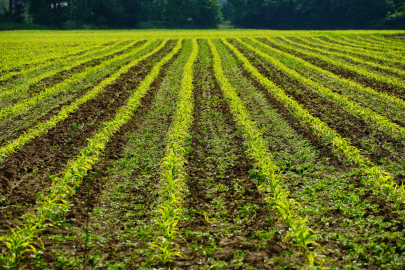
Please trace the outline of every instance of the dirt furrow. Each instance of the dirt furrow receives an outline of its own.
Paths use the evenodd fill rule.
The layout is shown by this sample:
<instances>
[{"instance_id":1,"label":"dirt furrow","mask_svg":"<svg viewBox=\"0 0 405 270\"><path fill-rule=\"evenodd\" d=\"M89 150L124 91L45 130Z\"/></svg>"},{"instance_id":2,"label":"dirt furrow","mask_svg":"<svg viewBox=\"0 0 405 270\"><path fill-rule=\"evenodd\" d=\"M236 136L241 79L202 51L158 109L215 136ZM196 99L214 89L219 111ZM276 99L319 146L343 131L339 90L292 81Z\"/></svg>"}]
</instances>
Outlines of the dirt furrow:
<instances>
[{"instance_id":1,"label":"dirt furrow","mask_svg":"<svg viewBox=\"0 0 405 270\"><path fill-rule=\"evenodd\" d=\"M376 164L383 164L382 159L388 159L394 162L401 163L404 155L403 144L399 141L379 131L368 124L363 120L351 115L338 106L306 88L303 84L287 76L281 71L274 68L269 65L262 59L235 42L232 43L240 50L259 71L262 74L268 78L286 92L290 96L291 96L315 117L317 117L329 125L328 126L339 133L343 137L349 139L351 144L359 149L364 149L367 156ZM398 182L402 176L398 174Z\"/></svg>"},{"instance_id":2,"label":"dirt furrow","mask_svg":"<svg viewBox=\"0 0 405 270\"><path fill-rule=\"evenodd\" d=\"M150 90L142 100L140 106L130 121L122 127L118 133L114 135L107 145L102 161L95 165L78 189L72 201L72 207L66 216L65 224L70 224L73 229L69 228L49 229L43 232L43 238L46 249L42 256L53 269L65 269L59 263L57 254L65 254L72 261L78 260L80 265L84 255L84 239L81 234L83 229L87 224L87 211L89 209L91 234L109 236L103 239L102 244L90 244L88 251L93 255L98 251L103 261L119 261L122 256L131 256L132 248L125 245L125 239L116 236L125 234L127 229L126 222L134 226L142 220L152 223L145 214L138 215L136 219L126 217L128 212L137 212L133 207L142 205L142 209L149 209L154 201L152 196L159 182L158 163L164 152L166 132L172 120L172 115L175 104L176 95L171 95L169 91L161 92L167 89L162 84L170 67L182 53L182 48L162 69L161 73L151 86ZM146 155L139 157L131 151L131 143L144 135L146 131L153 132L153 141L161 145L156 149L136 149ZM167 109L167 105L163 104L163 108L157 108L156 98L159 92L170 104L171 109ZM114 221L112 227L105 227L105 218L98 218L99 213L103 216L113 216ZM147 157L154 159L156 163L154 167L150 167L150 160L146 161ZM115 207L117 199L122 207ZM118 198L110 196L112 191ZM160 109L157 117L153 114ZM145 143L150 139L146 134ZM28 263L33 264L36 260L32 260ZM116 171L115 167L123 168ZM87 202L89 198L89 205L87 210ZM95 243L99 239L95 236ZM91 183L89 188L88 184L89 179ZM114 176L121 173L124 175ZM108 192L103 195L104 190ZM65 238L71 236L70 240ZM113 192L117 190L119 194ZM93 212L96 207L96 213Z\"/></svg>"},{"instance_id":3,"label":"dirt furrow","mask_svg":"<svg viewBox=\"0 0 405 270\"><path fill-rule=\"evenodd\" d=\"M250 176L254 166L246 155L244 141L234 121L228 105L215 78L209 51L205 41L200 41L200 53L195 66L195 77L194 100L195 104L194 121L191 133L192 139L189 147L188 162L186 171L188 176L187 181L190 196L186 203L188 220L179 223L180 233L184 240L178 242L181 250L187 257L177 259L171 264L178 269L199 269L198 266L224 269L246 267L265 269L269 266L265 261L280 257L288 248L281 243L279 231L285 229L280 223L275 226L276 212L266 204L257 189L255 181Z\"/></svg>"},{"instance_id":4,"label":"dirt furrow","mask_svg":"<svg viewBox=\"0 0 405 270\"><path fill-rule=\"evenodd\" d=\"M163 58L174 45L174 41L170 42L159 52L135 66L127 73L121 76L114 84L107 86L104 92L95 98L82 105L80 109L52 130L28 143L24 148L13 154L0 166L0 190L2 197L0 215L2 221L1 228L6 229L9 224L18 220L19 216L35 203L37 193L43 192L50 183L49 176L59 173L70 159L77 155L81 148L86 145L86 139L92 136L101 123L113 117L116 110L123 105L131 93L148 73L156 62Z\"/></svg>"},{"instance_id":5,"label":"dirt furrow","mask_svg":"<svg viewBox=\"0 0 405 270\"><path fill-rule=\"evenodd\" d=\"M144 41L140 41L128 48L115 53L98 59L90 60L89 61L71 69L63 71L49 78L46 78L29 87L29 92L28 90L29 97L40 92L44 91L45 89L57 84L72 76L74 74L80 73L80 72L89 67L93 67L98 65L105 61L128 52L135 48L140 46L146 42L145 39Z\"/></svg>"},{"instance_id":6,"label":"dirt furrow","mask_svg":"<svg viewBox=\"0 0 405 270\"><path fill-rule=\"evenodd\" d=\"M298 52L283 48L274 43L270 42L266 39L258 39L262 42L276 49L287 52L323 69L327 70L335 74L344 78L349 79L356 82L379 91L384 92L391 95L394 95L400 98L405 99L405 94L404 89L382 82L372 79L366 77L362 75L357 73L337 66L326 62L318 58L309 56Z\"/></svg>"}]
</instances>

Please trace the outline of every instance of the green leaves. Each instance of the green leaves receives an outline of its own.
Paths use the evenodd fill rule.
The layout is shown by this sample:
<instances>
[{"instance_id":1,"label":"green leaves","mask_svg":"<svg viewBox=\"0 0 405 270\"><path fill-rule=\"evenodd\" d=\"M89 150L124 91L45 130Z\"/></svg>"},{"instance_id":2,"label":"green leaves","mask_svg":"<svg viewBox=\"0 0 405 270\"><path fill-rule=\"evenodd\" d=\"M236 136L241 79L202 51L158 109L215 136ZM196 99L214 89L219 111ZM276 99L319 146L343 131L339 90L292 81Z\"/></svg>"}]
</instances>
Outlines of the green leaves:
<instances>
[{"instance_id":1,"label":"green leaves","mask_svg":"<svg viewBox=\"0 0 405 270\"><path fill-rule=\"evenodd\" d=\"M248 146L248 155L255 160L260 172L248 171L255 178L259 178L263 180L258 183L258 190L263 193L265 201L271 205L275 205L279 212L281 220L286 223L289 230L285 240L297 245L302 248L305 252L309 252L309 245L316 245L313 235L309 236L312 231L307 226L308 220L297 215L295 212L299 204L293 200L289 198L289 192L281 187L282 176L279 169L272 159L272 155L267 150L267 146L262 137L261 131L257 128L255 123L251 120L246 108L238 96L236 91L231 85L223 72L221 59L215 46L210 39L208 41L213 57L215 74L223 92L226 98L237 123L241 127L243 136ZM259 74L257 70L230 44L222 38L222 42L232 50L236 54L237 58L243 62L243 66L262 83L269 81ZM244 208L242 212L247 211Z\"/></svg>"}]
</instances>

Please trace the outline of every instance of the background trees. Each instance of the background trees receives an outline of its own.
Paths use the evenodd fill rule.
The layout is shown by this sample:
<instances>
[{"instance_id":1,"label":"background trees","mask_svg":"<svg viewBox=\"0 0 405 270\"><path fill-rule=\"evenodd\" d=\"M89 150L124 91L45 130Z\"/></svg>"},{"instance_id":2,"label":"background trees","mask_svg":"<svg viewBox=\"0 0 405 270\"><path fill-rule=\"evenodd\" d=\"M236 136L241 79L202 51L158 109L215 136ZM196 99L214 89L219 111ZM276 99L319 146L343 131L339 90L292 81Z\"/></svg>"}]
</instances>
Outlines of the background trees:
<instances>
[{"instance_id":1,"label":"background trees","mask_svg":"<svg viewBox=\"0 0 405 270\"><path fill-rule=\"evenodd\" d=\"M357 29L383 28L385 27L394 28L405 28L405 23L401 23L400 19L405 17L404 10L405 0L300 0L228 0L231 12L230 18L234 23L243 27L271 29Z\"/></svg>"},{"instance_id":2,"label":"background trees","mask_svg":"<svg viewBox=\"0 0 405 270\"><path fill-rule=\"evenodd\" d=\"M162 25L172 28L215 28L221 19L230 20L237 26L247 28L278 29L377 29L385 28L405 29L405 0L0 0L0 8L4 15L2 20L22 21L25 17L31 19L34 23L58 27L63 29L80 28L84 25L90 25L103 26L111 28L138 28L138 22L157 21Z\"/></svg>"}]
</instances>

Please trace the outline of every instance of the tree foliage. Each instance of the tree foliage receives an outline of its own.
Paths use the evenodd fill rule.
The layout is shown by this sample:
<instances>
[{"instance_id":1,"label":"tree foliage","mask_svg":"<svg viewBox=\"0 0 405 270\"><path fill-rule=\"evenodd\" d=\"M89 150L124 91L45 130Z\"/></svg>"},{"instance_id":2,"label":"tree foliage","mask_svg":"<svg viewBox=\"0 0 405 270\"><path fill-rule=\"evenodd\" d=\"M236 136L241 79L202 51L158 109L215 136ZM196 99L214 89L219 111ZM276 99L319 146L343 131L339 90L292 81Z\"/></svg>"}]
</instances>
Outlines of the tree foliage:
<instances>
[{"instance_id":1,"label":"tree foliage","mask_svg":"<svg viewBox=\"0 0 405 270\"><path fill-rule=\"evenodd\" d=\"M305 0L228 0L231 12L231 18L234 23L243 27L271 29L359 29L384 28L395 17L405 16L403 15L405 0ZM399 24L390 26L394 28L405 28L405 25Z\"/></svg>"},{"instance_id":2,"label":"tree foliage","mask_svg":"<svg viewBox=\"0 0 405 270\"><path fill-rule=\"evenodd\" d=\"M88 24L107 25L111 27L123 28L136 28L138 23L142 21L160 21L172 28L193 28L191 27L204 28L215 27L220 20L220 6L217 0L112 0L25 0L29 7L29 13L35 23L47 25L54 25L63 28L76 28L84 24Z\"/></svg>"}]
</instances>

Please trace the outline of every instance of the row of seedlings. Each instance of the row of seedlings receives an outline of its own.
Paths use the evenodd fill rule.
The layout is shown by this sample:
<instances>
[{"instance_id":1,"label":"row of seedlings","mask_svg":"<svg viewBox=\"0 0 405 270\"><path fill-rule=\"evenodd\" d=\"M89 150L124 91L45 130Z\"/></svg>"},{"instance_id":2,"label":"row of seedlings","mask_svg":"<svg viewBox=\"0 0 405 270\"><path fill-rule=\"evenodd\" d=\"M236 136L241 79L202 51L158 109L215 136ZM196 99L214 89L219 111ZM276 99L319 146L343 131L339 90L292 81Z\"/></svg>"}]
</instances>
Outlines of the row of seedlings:
<instances>
[{"instance_id":1,"label":"row of seedlings","mask_svg":"<svg viewBox=\"0 0 405 270\"><path fill-rule=\"evenodd\" d=\"M312 46L315 44L311 43L310 44L306 43L304 39L300 37L291 37L285 39L292 44L300 47L326 55L330 58L334 59L336 61L345 61L349 60L349 61L357 66L362 67L366 69L381 72L388 74L392 74L393 76L404 77L405 73L401 68L397 68L386 65L386 60L382 60L385 62L380 62L378 63L374 61L370 61L363 58L359 58L355 56L352 56L346 53L339 52L326 50L320 46ZM373 55L369 53L368 55Z\"/></svg>"},{"instance_id":2,"label":"row of seedlings","mask_svg":"<svg viewBox=\"0 0 405 270\"><path fill-rule=\"evenodd\" d=\"M284 42L280 39L277 41L273 39L266 39L264 42L269 45L278 49L299 57L313 64L343 77L347 79L352 80L383 92L391 92L397 96L402 97L404 93L404 83L401 81L393 77L383 77L367 71L363 69L359 69L354 66L342 63L338 63L327 57L322 56L321 54L317 54L291 46Z\"/></svg>"},{"instance_id":3,"label":"row of seedlings","mask_svg":"<svg viewBox=\"0 0 405 270\"><path fill-rule=\"evenodd\" d=\"M144 47L142 46L121 55L114 57L102 62L97 65L89 67L77 74L75 74L71 77L55 85L51 85L43 90L39 90L38 92L32 91L31 83L30 82L14 89L4 91L4 95L0 96L4 99L0 102L4 105L0 111L0 123L6 118L12 117L28 111L32 107L41 102L45 102L47 98L55 96L62 92L66 92L70 87L87 78L92 76L92 74L98 73L102 70L118 61L126 61L140 50L138 49ZM39 75L40 80L38 81L34 78L35 84L46 77L40 76ZM117 51L109 53L112 55L121 50L119 48ZM54 71L52 75L58 74L60 71ZM83 60L82 64L90 60L90 59ZM128 47L132 47L135 43L128 45ZM104 56L99 56L99 58L104 58ZM48 77L48 73L43 75Z\"/></svg>"},{"instance_id":4,"label":"row of seedlings","mask_svg":"<svg viewBox=\"0 0 405 270\"><path fill-rule=\"evenodd\" d=\"M393 67L402 68L404 67L405 63L402 59L397 59L372 52L369 50L358 48L355 49L351 47L347 46L342 46L335 44L333 45L324 40L318 38L312 37L308 37L305 39L299 37L295 37L307 45L311 45L316 46L320 48L329 50L330 51L335 51L339 53L348 53L348 52L352 55L357 55L361 57L366 58L372 61L375 61L381 64L386 65L392 65Z\"/></svg>"},{"instance_id":5,"label":"row of seedlings","mask_svg":"<svg viewBox=\"0 0 405 270\"><path fill-rule=\"evenodd\" d=\"M280 41L276 43L286 49L291 49L303 54L317 58L318 58L326 62L348 70L353 71L368 78L383 82L393 86L395 86L405 90L405 83L400 76L396 77L389 74L380 74L376 72L372 72L368 69L350 64L336 58L333 58L322 55L326 52L323 50L319 50L322 52L316 53L312 52L308 50L300 49L299 47L305 48L305 46L292 41L287 39L283 37L279 37ZM311 50L313 48L308 46ZM273 38L272 41L276 41ZM294 46L288 45L293 44Z\"/></svg>"},{"instance_id":6,"label":"row of seedlings","mask_svg":"<svg viewBox=\"0 0 405 270\"><path fill-rule=\"evenodd\" d=\"M396 47L388 46L384 46L377 44L372 44L367 42L363 42L358 40L344 37L340 36L339 38L330 36L330 38L328 35L328 39L329 39L333 42L337 42L343 44L341 45L357 47L365 49L369 49L377 51L379 53L384 53L399 57L399 56L403 55L403 52Z\"/></svg>"},{"instance_id":7,"label":"row of seedlings","mask_svg":"<svg viewBox=\"0 0 405 270\"><path fill-rule=\"evenodd\" d=\"M332 145L333 150L336 154L344 157L348 163L350 163L358 165L363 173L368 176L366 183L370 183L382 190L386 190L395 197L397 203L396 205L399 209L405 202L405 185L398 186L393 180L389 174L376 165L369 161L369 159L363 156L360 150L350 144L347 140L343 138L335 131L331 129L324 123L320 119L313 116L299 104L294 100L285 94L285 92L265 77L250 63L248 59L226 40L223 40L224 44L234 53L239 60L243 62L243 67L262 85L270 91L273 97L287 108L296 119L308 126L315 135L321 138L324 143Z\"/></svg>"},{"instance_id":8,"label":"row of seedlings","mask_svg":"<svg viewBox=\"0 0 405 270\"><path fill-rule=\"evenodd\" d=\"M175 115L167 135L167 145L165 151L165 155L160 164L161 177L159 187L158 203L154 206L156 210L161 213L155 218L155 224L159 231L157 237L150 245L155 251L155 259L164 265L174 259L173 256L183 256L176 245L175 241L178 236L178 230L177 225L181 218L183 211L183 201L188 192L185 180L185 172L184 168L186 151L185 146L190 134L189 132L193 119L193 66L198 54L198 45L196 39L192 39L192 51L188 60L183 69L181 85L179 89L177 106Z\"/></svg>"},{"instance_id":9,"label":"row of seedlings","mask_svg":"<svg viewBox=\"0 0 405 270\"><path fill-rule=\"evenodd\" d=\"M57 225L68 211L70 207L69 199L75 195L76 191L75 187L80 186L83 179L94 164L98 162L110 138L126 123L131 119L134 113L138 108L142 99L149 90L151 85L159 75L160 69L176 55L182 46L180 39L174 49L159 62L154 67L148 76L141 83L128 100L126 105L120 108L114 119L101 125L98 131L88 142L87 146L81 150L79 156L69 162L61 176L54 176L52 180L52 185L47 193L39 197L34 208L23 215L21 224L12 230L11 234L3 236L0 239L8 248L7 254L2 258L4 264L10 267L18 266L21 260L27 252L37 253L35 246L44 247L39 237L43 230L48 227ZM127 71L132 67L128 65L121 68Z\"/></svg>"},{"instance_id":10,"label":"row of seedlings","mask_svg":"<svg viewBox=\"0 0 405 270\"><path fill-rule=\"evenodd\" d=\"M376 113L369 108L360 106L357 102L352 101L345 96L334 92L324 86L320 83L314 81L300 74L282 63L278 60L239 39L236 39L247 48L268 61L274 66L290 77L300 82L308 88L315 92L326 99L331 101L342 108L349 113L365 121L374 127L393 137L401 141L405 141L405 129L402 127L390 121L386 118Z\"/></svg>"},{"instance_id":11,"label":"row of seedlings","mask_svg":"<svg viewBox=\"0 0 405 270\"><path fill-rule=\"evenodd\" d=\"M10 76L14 79L1 83L3 84L0 89L0 100L1 100L10 95L14 95L17 93L21 94L28 91L29 87L37 86L39 82L45 79L50 79L59 73L65 74L70 70L97 59L101 59L109 56L129 48L137 42L129 43L125 42L112 46L103 47L99 49L90 51L82 55L72 57L40 66L34 66L31 68L25 69L18 74L18 78L16 75ZM9 78L5 78L6 81Z\"/></svg>"},{"instance_id":12,"label":"row of seedlings","mask_svg":"<svg viewBox=\"0 0 405 270\"><path fill-rule=\"evenodd\" d=\"M89 51L87 47L84 51L82 47L77 48L77 51L73 52L73 54L69 56L64 55L60 58L53 59L52 61L44 61L44 63L36 65L29 65L25 68L17 71L12 71L5 73L0 76L0 82L6 81L12 78L19 77L35 72L38 72L47 70L51 67L57 65L63 65L65 61L76 60L101 51L105 51L104 48L110 49L115 44L111 44L107 46L102 46L101 44L93 47ZM37 57L41 58L41 54Z\"/></svg>"},{"instance_id":13,"label":"row of seedlings","mask_svg":"<svg viewBox=\"0 0 405 270\"><path fill-rule=\"evenodd\" d=\"M119 69L119 70L103 80L96 86L94 86L91 90L87 92L81 97L77 99L69 105L62 107L58 113L50 119L46 121L40 123L35 126L35 128L31 129L26 133L23 134L16 139L8 142L0 148L0 157L4 159L11 154L31 140L36 137L46 132L68 117L70 112L71 113L78 109L80 105L95 97L101 93L107 85L111 84L115 81L123 74L127 72L133 66L144 59L152 55L164 47L168 40L164 40L158 47L151 51L131 61L127 64ZM140 51L140 50L149 46L150 42L148 42L133 52L131 55L136 55L136 51Z\"/></svg>"},{"instance_id":14,"label":"row of seedlings","mask_svg":"<svg viewBox=\"0 0 405 270\"><path fill-rule=\"evenodd\" d=\"M348 97L365 106L373 109L381 114L386 116L402 126L405 126L404 117L405 101L397 97L384 92L380 92L370 87L364 86L358 83L337 75L329 71L325 70L302 59L293 55L277 49L255 39L244 39L245 42L249 44L284 63L284 64L305 76L328 86L328 87L336 92Z\"/></svg>"},{"instance_id":15,"label":"row of seedlings","mask_svg":"<svg viewBox=\"0 0 405 270\"><path fill-rule=\"evenodd\" d=\"M316 241L322 245L328 254L330 265L342 269L349 266L363 268L376 267L398 268L405 264L401 254L403 233L401 228L404 221L400 214L403 210L395 208L393 196L388 196L371 185L363 185L363 175L356 165L346 164L344 160L333 154L329 146L322 143L322 139L313 135L310 130L291 115L289 110L272 97L271 93L240 67L240 61L228 52L227 46L217 43L225 64L224 70L248 108L250 113L261 129L269 143L269 151L273 153L274 161L282 169L285 176L285 188L290 191L293 198L299 201L303 206L296 210L303 216L309 215L309 225L314 231L317 236ZM321 115L316 111L325 106L328 110L334 107L327 104L318 103L311 107L316 107L309 112ZM283 90L287 90L289 95L300 85L289 85L282 84ZM279 72L269 75L265 74L278 83ZM301 92L298 96L308 96L310 100L314 96ZM249 58L251 62L258 62Z\"/></svg>"},{"instance_id":16,"label":"row of seedlings","mask_svg":"<svg viewBox=\"0 0 405 270\"><path fill-rule=\"evenodd\" d=\"M154 49L159 45L160 41L149 41L144 44L139 46L130 52L108 60L94 67L89 68L83 72L75 75L64 81L48 88L36 94L31 94L30 97L0 111L0 127L1 125L0 137L3 141L11 137L16 138L14 134L22 135L21 131L26 131L33 128L38 120L40 121L49 120L46 116L50 111L58 110L63 106L71 105L74 99L80 99L96 85L100 84L110 76L118 71L121 67L147 53Z\"/></svg>"},{"instance_id":17,"label":"row of seedlings","mask_svg":"<svg viewBox=\"0 0 405 270\"><path fill-rule=\"evenodd\" d=\"M169 41L162 49L139 62L124 73L111 84L107 85L97 96L82 104L65 119L56 126L40 136L34 139L12 155L7 158L1 166L0 175L3 184L0 188L2 199L0 203L0 218L3 222L0 226L1 233L9 233L9 226L13 227L19 224L20 217L34 206L38 196L47 193L55 175L60 175L70 160L74 159L87 144L87 139L92 137L103 123L110 121L115 115L118 109L124 105L133 92L150 72L156 63L162 59L174 47L175 41ZM107 152L107 158L111 158ZM80 191L80 187L76 192Z\"/></svg>"},{"instance_id":18,"label":"row of seedlings","mask_svg":"<svg viewBox=\"0 0 405 270\"><path fill-rule=\"evenodd\" d=\"M182 219L178 225L180 238L176 241L184 257L176 257L170 265L171 267L191 269L205 268L218 269L230 268L247 269L260 269L265 267L270 261L274 261L279 267L283 264L279 259L290 251L290 247L281 240L283 234L286 230L286 226L277 221L277 210L266 203L256 186L253 176L253 165L245 152L244 141L215 76L213 68L212 55L206 40L199 40L199 54L195 63L194 74L194 111L193 124L190 131L191 137L187 144L187 161L185 168L188 193L185 197ZM287 257L283 259L284 264L290 264L299 265L303 259L295 256Z\"/></svg>"},{"instance_id":19,"label":"row of seedlings","mask_svg":"<svg viewBox=\"0 0 405 270\"><path fill-rule=\"evenodd\" d=\"M155 49L160 44L162 40L152 40L149 42L136 44L132 52L125 58L113 62L101 69L93 70L88 77L82 79L81 81L73 82L67 88L63 89L60 93L55 96L49 97L31 106L31 108L20 114L18 112L15 116L6 118L1 121L0 128L0 144L3 144L8 140L16 139L24 133L34 128L37 123L47 121L63 107L67 106L74 102L74 100L79 99L94 87L119 70L122 66Z\"/></svg>"},{"instance_id":20,"label":"row of seedlings","mask_svg":"<svg viewBox=\"0 0 405 270\"><path fill-rule=\"evenodd\" d=\"M107 145L104 155L83 180L82 185L77 192L73 201L74 205L70 209L65 222L71 224L71 227L62 225L59 230L55 230L42 237L46 250L30 263L53 269L66 267L77 268L82 267L85 256L86 266L96 263L98 267L106 268L139 269L153 263L153 255L148 244L154 240L156 233L154 218L151 214L159 189L159 164L164 155L164 150L167 144L166 135L176 109L177 100L182 78L183 68L189 58L192 48L191 40L185 40L182 48L176 56L162 67L160 74L142 101L141 105L129 122L126 123ZM84 247L87 243L87 251L84 255ZM41 263L41 258L48 258L45 262ZM90 193L88 207L86 200ZM85 184L90 180L90 188ZM89 220L87 225L87 215L89 215ZM86 242L87 229L88 237Z\"/></svg>"},{"instance_id":21,"label":"row of seedlings","mask_svg":"<svg viewBox=\"0 0 405 270\"><path fill-rule=\"evenodd\" d=\"M299 203L290 197L290 193L282 186L283 178L280 170L273 160L272 154L267 151L268 148L263 139L262 133L251 119L244 104L238 96L236 91L229 82L223 71L221 58L214 44L209 39L209 43L214 59L214 68L217 79L226 98L237 123L241 128L248 150L248 154L257 164L259 172L257 172L258 178L258 189L264 194L266 202L275 205L278 210L282 220L286 224L288 229L287 234L284 240L298 247L306 257L305 263L314 267L318 264L322 265L327 260L317 253L322 250L315 241L316 236L308 226L308 218L299 216L296 211L299 207ZM246 65L247 58L238 58ZM222 39L225 44L231 46L226 40ZM315 250L311 250L310 246L315 247Z\"/></svg>"},{"instance_id":22,"label":"row of seedlings","mask_svg":"<svg viewBox=\"0 0 405 270\"><path fill-rule=\"evenodd\" d=\"M30 40L25 40L19 47L15 43L11 47L8 42L3 43L6 48L2 51L6 52L2 58L1 67L2 67L0 73L17 72L33 65L40 65L46 62L51 62L55 60L64 58L71 55L82 54L89 50L89 47L95 47L102 46L103 42L102 39L95 43L94 41L86 42L83 40L75 42L73 46L71 42L67 44L62 43L56 44L52 42L46 44L33 41L29 47L26 46ZM10 47L15 49L12 51L9 50Z\"/></svg>"}]
</instances>

